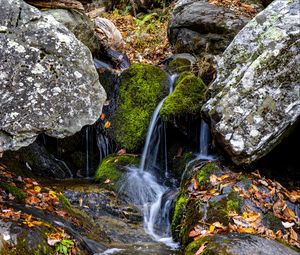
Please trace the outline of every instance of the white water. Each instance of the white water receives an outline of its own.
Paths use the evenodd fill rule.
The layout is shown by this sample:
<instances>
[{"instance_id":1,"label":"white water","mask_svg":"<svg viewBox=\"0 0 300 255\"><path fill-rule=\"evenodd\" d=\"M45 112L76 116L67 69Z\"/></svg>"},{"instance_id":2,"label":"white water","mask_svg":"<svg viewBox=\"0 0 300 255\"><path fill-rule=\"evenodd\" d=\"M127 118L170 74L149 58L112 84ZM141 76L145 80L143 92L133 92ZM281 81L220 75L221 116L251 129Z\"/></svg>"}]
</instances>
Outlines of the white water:
<instances>
[{"instance_id":1,"label":"white water","mask_svg":"<svg viewBox=\"0 0 300 255\"><path fill-rule=\"evenodd\" d=\"M164 197L171 189L163 185L158 179L159 173L157 172L159 151L161 143L163 142L163 150L162 154L166 157L167 155L166 140L165 127L159 118L159 113L164 101L165 97L157 106L153 113L148 130L144 148L142 153L140 165L138 168L128 166L128 172L120 189L129 196L129 200L140 207L143 211L144 217L144 226L145 230L154 240L165 243L165 244L174 249L178 247L178 244L173 242L170 231L169 219L168 215L171 206L171 202L175 197L175 191L173 197L169 196L166 199L165 203L163 203ZM168 176L167 159L165 158L163 166L158 171L162 172L165 177ZM172 75L170 78L170 84L169 93L172 93L173 89L173 85L176 79L177 75Z\"/></svg>"},{"instance_id":2,"label":"white water","mask_svg":"<svg viewBox=\"0 0 300 255\"><path fill-rule=\"evenodd\" d=\"M101 163L104 158L111 152L109 141L109 140L106 136L102 134L98 134L96 138L97 142L97 146L99 150L99 163Z\"/></svg>"}]
</instances>

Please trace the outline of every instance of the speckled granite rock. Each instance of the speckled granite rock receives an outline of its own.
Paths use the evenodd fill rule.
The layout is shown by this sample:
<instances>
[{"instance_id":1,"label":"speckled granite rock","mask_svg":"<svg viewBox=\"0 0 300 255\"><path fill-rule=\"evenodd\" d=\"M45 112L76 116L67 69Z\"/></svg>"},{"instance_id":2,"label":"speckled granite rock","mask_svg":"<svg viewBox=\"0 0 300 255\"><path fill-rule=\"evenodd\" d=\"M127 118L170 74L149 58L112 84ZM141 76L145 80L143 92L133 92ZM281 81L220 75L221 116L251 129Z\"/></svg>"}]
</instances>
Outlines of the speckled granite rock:
<instances>
[{"instance_id":1,"label":"speckled granite rock","mask_svg":"<svg viewBox=\"0 0 300 255\"><path fill-rule=\"evenodd\" d=\"M71 135L80 130L82 126L94 123L101 112L106 94L98 80L98 76L92 60L90 51L65 27L59 23L50 15L44 14L21 0L0 0L0 57L1 61L0 70L0 77L1 81L0 92L0 152L9 149L17 149L33 142L37 135L43 132L51 136L62 138Z\"/></svg>"},{"instance_id":2,"label":"speckled granite rock","mask_svg":"<svg viewBox=\"0 0 300 255\"><path fill-rule=\"evenodd\" d=\"M217 78L211 86L208 95L211 97L202 109L204 114L210 120L213 134L217 142L227 153L236 164L248 164L262 157L275 147L297 122L300 118L300 49L299 8L298 0L276 0L250 22L236 37L224 53L222 58L219 62Z\"/></svg>"}]
</instances>

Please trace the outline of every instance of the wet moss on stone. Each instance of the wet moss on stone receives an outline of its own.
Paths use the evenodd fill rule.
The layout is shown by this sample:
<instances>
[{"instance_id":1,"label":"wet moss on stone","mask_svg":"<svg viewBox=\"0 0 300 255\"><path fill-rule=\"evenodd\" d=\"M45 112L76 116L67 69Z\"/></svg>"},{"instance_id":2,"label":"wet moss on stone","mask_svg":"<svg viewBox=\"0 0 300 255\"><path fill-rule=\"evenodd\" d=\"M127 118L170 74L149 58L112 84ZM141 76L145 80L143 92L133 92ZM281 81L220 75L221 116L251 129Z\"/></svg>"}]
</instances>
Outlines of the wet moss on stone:
<instances>
[{"instance_id":1,"label":"wet moss on stone","mask_svg":"<svg viewBox=\"0 0 300 255\"><path fill-rule=\"evenodd\" d=\"M98 167L96 171L95 178L96 181L100 181L104 187L114 190L117 190L117 183L120 179L124 170L125 166L130 165L137 165L139 161L138 157L136 155L132 155L126 154L128 155L111 155L105 158ZM111 181L108 184L102 183L108 179Z\"/></svg>"},{"instance_id":2,"label":"wet moss on stone","mask_svg":"<svg viewBox=\"0 0 300 255\"><path fill-rule=\"evenodd\" d=\"M114 138L118 146L128 149L130 151L136 151L142 144L145 138L148 126L153 112L158 103L167 93L167 86L168 76L166 72L155 66L142 64L133 64L131 67L122 73L118 104L118 108L113 119L112 125L114 130L113 133Z\"/></svg>"},{"instance_id":3,"label":"wet moss on stone","mask_svg":"<svg viewBox=\"0 0 300 255\"><path fill-rule=\"evenodd\" d=\"M168 67L171 72L180 73L184 72L185 71L191 71L191 64L190 60L189 60L185 58L176 58L169 62Z\"/></svg>"},{"instance_id":4,"label":"wet moss on stone","mask_svg":"<svg viewBox=\"0 0 300 255\"><path fill-rule=\"evenodd\" d=\"M186 207L188 200L188 199L187 195L183 193L179 193L176 200L175 207L173 212L171 224L171 228L172 236L175 241L179 241L180 237L181 224L182 220L183 217L186 211Z\"/></svg>"},{"instance_id":5,"label":"wet moss on stone","mask_svg":"<svg viewBox=\"0 0 300 255\"><path fill-rule=\"evenodd\" d=\"M17 187L13 185L8 183L0 182L0 188L2 188L7 192L11 194L13 196L18 200L21 201L25 199L26 198L26 194L22 190Z\"/></svg>"},{"instance_id":6,"label":"wet moss on stone","mask_svg":"<svg viewBox=\"0 0 300 255\"><path fill-rule=\"evenodd\" d=\"M200 186L205 186L209 181L210 183L210 177L213 173L217 166L215 162L208 162L202 167L201 168L199 172L197 172L196 176L195 176Z\"/></svg>"},{"instance_id":7,"label":"wet moss on stone","mask_svg":"<svg viewBox=\"0 0 300 255\"><path fill-rule=\"evenodd\" d=\"M192 115L199 114L204 101L204 95L207 89L207 88L203 81L190 72L183 72L179 77L177 81L176 86L172 94L169 95L164 102L161 111L160 109L160 114L163 120L167 121L171 121L174 117L178 117L183 116L188 114Z\"/></svg>"}]
</instances>

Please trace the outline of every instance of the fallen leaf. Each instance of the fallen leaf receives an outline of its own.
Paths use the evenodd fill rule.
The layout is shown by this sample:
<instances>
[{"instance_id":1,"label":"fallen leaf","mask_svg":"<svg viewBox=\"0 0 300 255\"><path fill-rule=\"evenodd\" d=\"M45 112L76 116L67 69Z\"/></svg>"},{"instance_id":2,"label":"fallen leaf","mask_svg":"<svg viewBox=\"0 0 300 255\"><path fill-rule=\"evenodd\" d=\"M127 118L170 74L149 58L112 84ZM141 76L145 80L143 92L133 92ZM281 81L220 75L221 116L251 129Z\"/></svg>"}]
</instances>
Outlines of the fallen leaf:
<instances>
[{"instance_id":1,"label":"fallen leaf","mask_svg":"<svg viewBox=\"0 0 300 255\"><path fill-rule=\"evenodd\" d=\"M106 121L104 125L104 128L107 129L111 126L111 122L110 121Z\"/></svg>"},{"instance_id":2,"label":"fallen leaf","mask_svg":"<svg viewBox=\"0 0 300 255\"><path fill-rule=\"evenodd\" d=\"M101 113L100 118L101 121L102 119L102 122L105 118L105 114L103 113Z\"/></svg>"},{"instance_id":3,"label":"fallen leaf","mask_svg":"<svg viewBox=\"0 0 300 255\"><path fill-rule=\"evenodd\" d=\"M195 254L196 255L200 255L205 249L208 243L207 241L203 243L200 247Z\"/></svg>"}]
</instances>

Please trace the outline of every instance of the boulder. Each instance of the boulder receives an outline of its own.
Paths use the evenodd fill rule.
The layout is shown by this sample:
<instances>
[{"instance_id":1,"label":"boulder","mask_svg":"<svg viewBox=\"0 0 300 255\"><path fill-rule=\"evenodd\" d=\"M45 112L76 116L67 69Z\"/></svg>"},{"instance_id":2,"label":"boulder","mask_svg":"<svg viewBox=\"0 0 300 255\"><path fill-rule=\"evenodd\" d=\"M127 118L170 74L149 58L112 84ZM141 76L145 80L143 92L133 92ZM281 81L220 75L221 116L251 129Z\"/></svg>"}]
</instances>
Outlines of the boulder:
<instances>
[{"instance_id":1,"label":"boulder","mask_svg":"<svg viewBox=\"0 0 300 255\"><path fill-rule=\"evenodd\" d=\"M0 151L19 148L28 145L33 142L39 133L43 133L60 138L71 135L79 131L83 126L94 123L101 112L106 94L98 80L97 72L94 66L90 51L64 26L56 21L52 16L42 13L33 7L20 0L0 0L0 12L1 16L0 27L0 56L1 60L0 73L1 80L0 95L1 100L0 123Z\"/></svg>"},{"instance_id":2,"label":"boulder","mask_svg":"<svg viewBox=\"0 0 300 255\"><path fill-rule=\"evenodd\" d=\"M88 47L93 55L99 54L99 51L101 51L101 42L95 33L95 27L93 23L88 16L83 13L79 12L75 10L63 9L51 9L44 12L52 15L57 21L61 23L69 29L76 37L79 40Z\"/></svg>"},{"instance_id":3,"label":"boulder","mask_svg":"<svg viewBox=\"0 0 300 255\"><path fill-rule=\"evenodd\" d=\"M208 93L209 99L202 109L205 116L210 120L212 132L216 142L231 158L237 164L249 164L263 157L277 145L291 130L299 122L300 108L299 84L300 76L299 72L300 66L300 36L299 23L298 2L294 0L284 1L276 0L250 22L235 38L231 45L227 48L218 64L218 76L211 86Z\"/></svg>"},{"instance_id":4,"label":"boulder","mask_svg":"<svg viewBox=\"0 0 300 255\"><path fill-rule=\"evenodd\" d=\"M234 37L246 24L249 20L249 18L245 16L236 14L235 12L227 8L226 8L212 4L205 0L182 0L177 2L173 11L168 27L168 37L171 44L176 52L187 52L198 55L202 55L206 53L215 55L220 54L225 50Z\"/></svg>"}]
</instances>

